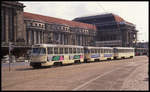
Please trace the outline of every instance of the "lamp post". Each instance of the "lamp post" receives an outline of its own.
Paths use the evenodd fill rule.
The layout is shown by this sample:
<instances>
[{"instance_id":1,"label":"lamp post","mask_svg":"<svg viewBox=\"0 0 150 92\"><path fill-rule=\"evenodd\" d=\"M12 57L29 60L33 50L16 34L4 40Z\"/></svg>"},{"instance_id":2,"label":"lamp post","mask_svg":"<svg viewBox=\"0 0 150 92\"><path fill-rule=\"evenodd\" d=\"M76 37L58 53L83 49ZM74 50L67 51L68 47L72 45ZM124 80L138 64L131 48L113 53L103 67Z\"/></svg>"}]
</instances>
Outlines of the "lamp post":
<instances>
[{"instance_id":1,"label":"lamp post","mask_svg":"<svg viewBox=\"0 0 150 92\"><path fill-rule=\"evenodd\" d=\"M9 42L9 72L10 70L10 64L12 61L11 51L13 50L13 46L12 42Z\"/></svg>"}]
</instances>

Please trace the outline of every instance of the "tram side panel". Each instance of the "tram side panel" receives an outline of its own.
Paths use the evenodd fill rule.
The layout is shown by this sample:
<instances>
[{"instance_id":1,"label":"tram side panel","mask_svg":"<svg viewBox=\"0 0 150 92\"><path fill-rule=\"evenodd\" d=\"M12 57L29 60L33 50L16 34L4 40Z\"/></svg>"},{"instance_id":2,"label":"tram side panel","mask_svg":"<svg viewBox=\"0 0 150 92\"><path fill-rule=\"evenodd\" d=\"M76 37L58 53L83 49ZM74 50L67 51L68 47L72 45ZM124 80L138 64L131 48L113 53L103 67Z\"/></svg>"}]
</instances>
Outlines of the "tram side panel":
<instances>
[{"instance_id":1,"label":"tram side panel","mask_svg":"<svg viewBox=\"0 0 150 92\"><path fill-rule=\"evenodd\" d=\"M99 47L85 47L84 50L85 62L101 61L102 60L109 60L113 59L114 54L113 53L113 48L105 48L105 49L101 47L97 48Z\"/></svg>"}]
</instances>

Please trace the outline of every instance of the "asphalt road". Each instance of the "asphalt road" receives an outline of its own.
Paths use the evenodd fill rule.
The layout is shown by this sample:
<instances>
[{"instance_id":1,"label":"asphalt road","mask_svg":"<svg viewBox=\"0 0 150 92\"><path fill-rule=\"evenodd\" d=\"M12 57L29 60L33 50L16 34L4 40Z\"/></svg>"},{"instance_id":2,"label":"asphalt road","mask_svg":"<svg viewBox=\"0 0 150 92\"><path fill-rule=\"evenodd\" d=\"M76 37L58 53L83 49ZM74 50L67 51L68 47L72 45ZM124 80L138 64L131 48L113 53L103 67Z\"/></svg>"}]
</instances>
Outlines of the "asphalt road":
<instances>
[{"instance_id":1,"label":"asphalt road","mask_svg":"<svg viewBox=\"0 0 150 92\"><path fill-rule=\"evenodd\" d=\"M148 85L149 80L148 71L148 65L149 61L147 56L137 56L132 59L115 60L109 61L100 62L86 63L81 64L69 65L57 67L46 68L34 69L27 65L18 65L14 67L11 68L11 71L8 71L8 67L2 67L2 90L144 90L148 91L149 90Z\"/></svg>"}]
</instances>

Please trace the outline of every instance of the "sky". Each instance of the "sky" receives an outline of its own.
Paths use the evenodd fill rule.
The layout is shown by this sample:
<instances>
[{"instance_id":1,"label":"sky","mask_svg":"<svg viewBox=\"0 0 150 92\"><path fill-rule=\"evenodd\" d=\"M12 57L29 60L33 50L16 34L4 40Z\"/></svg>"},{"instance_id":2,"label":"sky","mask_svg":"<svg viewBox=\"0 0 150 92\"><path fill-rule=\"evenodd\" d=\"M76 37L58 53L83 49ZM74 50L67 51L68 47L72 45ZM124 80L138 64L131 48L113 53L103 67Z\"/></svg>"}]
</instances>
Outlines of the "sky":
<instances>
[{"instance_id":1,"label":"sky","mask_svg":"<svg viewBox=\"0 0 150 92\"><path fill-rule=\"evenodd\" d=\"M95 1L91 2L91 1L81 2L73 1L62 1L64 2L56 1L58 2L54 1L23 1L19 2L22 3L26 6L24 9L25 12L27 12L39 14L47 16L69 20L73 20L74 18L79 17L95 15L107 13L113 13L120 16L120 17L129 22L133 23L138 31L138 42L148 42L149 40L149 25L148 27L149 21L149 6L148 1L131 1L109 1L105 2L99 1Z\"/></svg>"}]
</instances>

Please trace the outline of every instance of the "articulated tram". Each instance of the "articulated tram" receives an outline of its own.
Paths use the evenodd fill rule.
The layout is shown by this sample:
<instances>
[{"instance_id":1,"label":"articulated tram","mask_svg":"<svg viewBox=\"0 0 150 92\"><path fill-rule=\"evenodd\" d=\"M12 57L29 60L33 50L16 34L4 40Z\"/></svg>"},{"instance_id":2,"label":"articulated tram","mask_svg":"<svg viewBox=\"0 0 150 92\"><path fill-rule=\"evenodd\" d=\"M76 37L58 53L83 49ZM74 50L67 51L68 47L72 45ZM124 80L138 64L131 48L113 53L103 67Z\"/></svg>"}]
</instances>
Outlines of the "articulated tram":
<instances>
[{"instance_id":1,"label":"articulated tram","mask_svg":"<svg viewBox=\"0 0 150 92\"><path fill-rule=\"evenodd\" d=\"M79 63L84 62L84 50L83 46L66 45L61 45L47 44L37 44L32 47L32 52L30 62L30 66L34 67L32 68L37 68L41 66L59 65L66 64L75 63Z\"/></svg>"},{"instance_id":2,"label":"articulated tram","mask_svg":"<svg viewBox=\"0 0 150 92\"><path fill-rule=\"evenodd\" d=\"M99 61L102 60L109 60L113 59L113 48L109 47L84 47L84 52L85 62Z\"/></svg>"},{"instance_id":3,"label":"articulated tram","mask_svg":"<svg viewBox=\"0 0 150 92\"><path fill-rule=\"evenodd\" d=\"M114 47L114 59L119 59L132 58L136 55L135 54L134 48L128 47Z\"/></svg>"},{"instance_id":4,"label":"articulated tram","mask_svg":"<svg viewBox=\"0 0 150 92\"><path fill-rule=\"evenodd\" d=\"M32 66L34 68L38 68L42 66L47 66L58 65L69 64L76 63L91 62L105 60L120 59L129 58L133 58L134 56L134 48L124 47L100 47L84 46L68 45L64 45L46 44L37 44L32 46L32 51L30 59L30 66Z\"/></svg>"}]
</instances>

